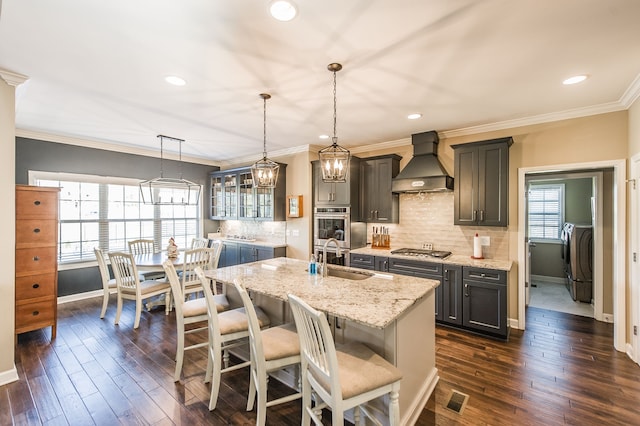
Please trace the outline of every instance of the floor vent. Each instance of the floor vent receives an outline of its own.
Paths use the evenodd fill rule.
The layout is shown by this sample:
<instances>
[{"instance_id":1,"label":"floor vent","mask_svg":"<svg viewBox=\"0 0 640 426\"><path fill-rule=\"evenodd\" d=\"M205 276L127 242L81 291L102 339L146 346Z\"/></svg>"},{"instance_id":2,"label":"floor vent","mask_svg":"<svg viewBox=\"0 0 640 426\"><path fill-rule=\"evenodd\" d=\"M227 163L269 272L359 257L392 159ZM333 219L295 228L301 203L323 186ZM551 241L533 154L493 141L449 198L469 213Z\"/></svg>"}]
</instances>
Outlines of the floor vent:
<instances>
[{"instance_id":1,"label":"floor vent","mask_svg":"<svg viewBox=\"0 0 640 426\"><path fill-rule=\"evenodd\" d=\"M468 400L469 396L460 392L452 389L449 395L447 405L446 403L446 408L459 414L462 414Z\"/></svg>"}]
</instances>

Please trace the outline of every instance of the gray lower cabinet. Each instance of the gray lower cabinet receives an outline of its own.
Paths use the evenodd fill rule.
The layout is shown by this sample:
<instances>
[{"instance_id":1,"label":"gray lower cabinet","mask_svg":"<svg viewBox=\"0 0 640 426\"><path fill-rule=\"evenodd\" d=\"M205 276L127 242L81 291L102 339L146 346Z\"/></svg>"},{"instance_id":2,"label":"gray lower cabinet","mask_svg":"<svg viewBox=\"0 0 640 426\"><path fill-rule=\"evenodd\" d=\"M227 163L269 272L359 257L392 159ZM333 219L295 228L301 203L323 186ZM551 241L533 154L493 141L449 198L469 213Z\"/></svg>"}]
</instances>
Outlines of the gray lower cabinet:
<instances>
[{"instance_id":1,"label":"gray lower cabinet","mask_svg":"<svg viewBox=\"0 0 640 426\"><path fill-rule=\"evenodd\" d=\"M441 290L441 316L436 315L436 319L444 323L455 325L463 325L463 300L462 291L463 287L462 272L462 266L456 265L445 265L443 270Z\"/></svg>"},{"instance_id":2,"label":"gray lower cabinet","mask_svg":"<svg viewBox=\"0 0 640 426\"><path fill-rule=\"evenodd\" d=\"M350 254L350 266L356 268L386 272L388 271L389 258L385 256L376 256L361 254Z\"/></svg>"},{"instance_id":3,"label":"gray lower cabinet","mask_svg":"<svg viewBox=\"0 0 640 426\"><path fill-rule=\"evenodd\" d=\"M352 253L350 257L350 266L357 268L387 272L436 280L440 282L435 292L435 311L436 321L440 324L461 328L485 335L506 340L509 332L507 314L507 272L505 271L449 264Z\"/></svg>"},{"instance_id":4,"label":"gray lower cabinet","mask_svg":"<svg viewBox=\"0 0 640 426\"><path fill-rule=\"evenodd\" d=\"M219 261L218 267L223 267L269 259L276 257L286 257L286 247L273 247L231 242L224 242Z\"/></svg>"},{"instance_id":5,"label":"gray lower cabinet","mask_svg":"<svg viewBox=\"0 0 640 426\"><path fill-rule=\"evenodd\" d=\"M506 271L468 267L463 267L463 327L504 339L508 338L507 301L507 278Z\"/></svg>"}]
</instances>

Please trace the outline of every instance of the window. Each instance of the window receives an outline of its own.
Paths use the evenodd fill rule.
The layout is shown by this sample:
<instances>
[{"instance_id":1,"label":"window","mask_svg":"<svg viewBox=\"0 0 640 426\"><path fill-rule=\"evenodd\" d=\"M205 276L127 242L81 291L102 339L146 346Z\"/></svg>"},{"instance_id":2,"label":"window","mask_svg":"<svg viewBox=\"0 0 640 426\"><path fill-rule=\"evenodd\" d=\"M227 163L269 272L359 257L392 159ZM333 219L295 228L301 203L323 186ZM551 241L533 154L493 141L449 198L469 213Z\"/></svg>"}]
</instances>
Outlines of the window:
<instances>
[{"instance_id":1,"label":"window","mask_svg":"<svg viewBox=\"0 0 640 426\"><path fill-rule=\"evenodd\" d=\"M94 247L99 247L104 251L128 251L128 241L136 239L153 239L158 248L164 248L170 237L174 238L178 246L185 248L190 246L192 238L199 236L202 227L199 205L148 205L143 203L140 192L138 180L62 173L30 172L30 181L37 186L61 187L59 206L59 229L58 262L67 263L95 260Z\"/></svg>"},{"instance_id":2,"label":"window","mask_svg":"<svg viewBox=\"0 0 640 426\"><path fill-rule=\"evenodd\" d=\"M528 237L531 239L549 239L556 240L560 238L560 234L564 220L564 184L530 184L528 194Z\"/></svg>"}]
</instances>

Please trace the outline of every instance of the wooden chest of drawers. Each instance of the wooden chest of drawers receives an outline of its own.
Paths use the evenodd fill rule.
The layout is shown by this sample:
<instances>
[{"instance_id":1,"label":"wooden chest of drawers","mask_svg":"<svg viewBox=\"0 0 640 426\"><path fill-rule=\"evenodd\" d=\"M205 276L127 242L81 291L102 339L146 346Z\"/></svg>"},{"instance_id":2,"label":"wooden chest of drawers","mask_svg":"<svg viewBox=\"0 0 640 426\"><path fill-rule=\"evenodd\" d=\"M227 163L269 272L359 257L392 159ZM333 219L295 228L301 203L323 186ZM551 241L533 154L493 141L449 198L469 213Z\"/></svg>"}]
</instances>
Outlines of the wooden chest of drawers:
<instances>
[{"instance_id":1,"label":"wooden chest of drawers","mask_svg":"<svg viewBox=\"0 0 640 426\"><path fill-rule=\"evenodd\" d=\"M16 185L16 233L15 320L16 334L51 326L51 339L56 338L57 316L57 254L58 220L58 188L51 188Z\"/></svg>"}]
</instances>

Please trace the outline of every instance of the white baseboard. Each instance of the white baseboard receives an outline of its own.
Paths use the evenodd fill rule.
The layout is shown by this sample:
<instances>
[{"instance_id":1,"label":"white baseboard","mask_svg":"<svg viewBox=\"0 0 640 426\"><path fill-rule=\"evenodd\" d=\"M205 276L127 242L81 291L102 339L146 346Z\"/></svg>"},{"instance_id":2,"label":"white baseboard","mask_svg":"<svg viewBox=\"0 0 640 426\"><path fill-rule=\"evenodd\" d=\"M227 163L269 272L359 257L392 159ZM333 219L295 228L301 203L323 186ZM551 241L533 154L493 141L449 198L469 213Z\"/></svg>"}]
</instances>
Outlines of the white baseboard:
<instances>
[{"instance_id":1,"label":"white baseboard","mask_svg":"<svg viewBox=\"0 0 640 426\"><path fill-rule=\"evenodd\" d=\"M564 284L566 283L566 279L561 277L556 277L537 275L532 275L530 280L535 281L542 282L556 284Z\"/></svg>"},{"instance_id":2,"label":"white baseboard","mask_svg":"<svg viewBox=\"0 0 640 426\"><path fill-rule=\"evenodd\" d=\"M510 328L516 329L520 329L518 320L514 318L508 318L508 323Z\"/></svg>"},{"instance_id":3,"label":"white baseboard","mask_svg":"<svg viewBox=\"0 0 640 426\"><path fill-rule=\"evenodd\" d=\"M614 315L612 314L607 313L603 313L602 320L604 322L610 323L614 323Z\"/></svg>"},{"instance_id":4,"label":"white baseboard","mask_svg":"<svg viewBox=\"0 0 640 426\"><path fill-rule=\"evenodd\" d=\"M76 301L87 299L95 297L102 297L104 293L103 290L97 290L93 291L74 294L66 296L62 296L57 298L57 304L61 304Z\"/></svg>"},{"instance_id":5,"label":"white baseboard","mask_svg":"<svg viewBox=\"0 0 640 426\"><path fill-rule=\"evenodd\" d=\"M15 364L12 369L2 372L0 372L0 386L17 381L19 378Z\"/></svg>"},{"instance_id":6,"label":"white baseboard","mask_svg":"<svg viewBox=\"0 0 640 426\"><path fill-rule=\"evenodd\" d=\"M640 362L636 360L634 353L633 347L631 343L627 343L626 346L626 353L629 358L635 362L640 363Z\"/></svg>"}]
</instances>

